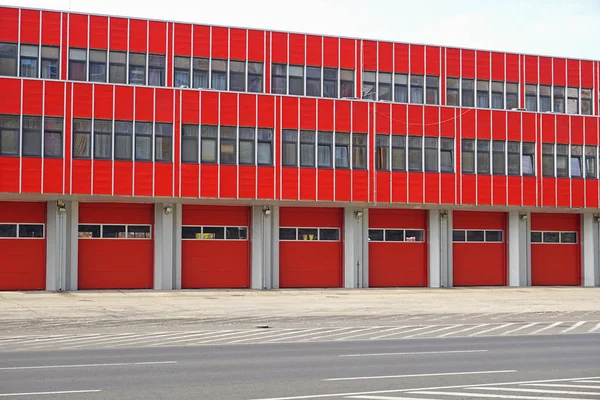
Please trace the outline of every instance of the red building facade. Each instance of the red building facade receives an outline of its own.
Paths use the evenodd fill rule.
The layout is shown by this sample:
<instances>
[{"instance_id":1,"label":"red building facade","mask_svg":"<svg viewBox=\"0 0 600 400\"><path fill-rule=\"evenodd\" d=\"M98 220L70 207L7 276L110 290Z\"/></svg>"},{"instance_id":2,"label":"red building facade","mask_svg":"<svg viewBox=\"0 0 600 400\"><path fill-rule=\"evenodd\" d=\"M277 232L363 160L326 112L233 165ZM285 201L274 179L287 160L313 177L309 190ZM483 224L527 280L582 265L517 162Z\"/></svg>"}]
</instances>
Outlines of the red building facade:
<instances>
[{"instance_id":1,"label":"red building facade","mask_svg":"<svg viewBox=\"0 0 600 400\"><path fill-rule=\"evenodd\" d=\"M225 287L361 287L375 281L377 286L428 286L535 284L597 284L597 234L583 250L583 225L595 232L600 193L598 174L600 62L355 39L2 7L0 11L0 196L13 211L3 218L6 248L19 238L20 214L31 214L19 202L59 202L74 222L62 239L78 248L69 265L51 267L57 249L41 251L36 269L51 268L55 276L34 288ZM93 257L114 251L101 238L139 255L145 267L124 268L133 278L102 280L103 264L93 266ZM557 247L561 254L563 244L577 247L552 276L535 277L553 260L535 250L536 246ZM487 245L502 261L483 273L465 258L474 251L488 253ZM175 219L171 234L182 242L164 253L156 218ZM7 289L25 289L19 265L22 255L16 254L4 274ZM277 209L268 230L257 228L255 210ZM525 229L514 243L511 280L510 212ZM222 240L223 250L212 254L187 241ZM97 203L136 208L116 220ZM298 258L306 243L315 247L316 260ZM232 245L247 256L219 261ZM171 283L157 283L165 268L175 271ZM46 241L50 216L46 214L41 235L31 234ZM256 254L269 229L274 240ZM355 258L364 261L355 275L349 268ZM394 254L406 254L405 265L395 265ZM61 287L59 273L76 280ZM360 220L361 226L349 233L349 223ZM575 219L566 229L556 220ZM204 261L216 267L190 267ZM350 252L350 247L364 247L360 253ZM347 243L350 236L366 243ZM270 266L257 273L258 263ZM574 269L567 280L563 269Z\"/></svg>"}]
</instances>

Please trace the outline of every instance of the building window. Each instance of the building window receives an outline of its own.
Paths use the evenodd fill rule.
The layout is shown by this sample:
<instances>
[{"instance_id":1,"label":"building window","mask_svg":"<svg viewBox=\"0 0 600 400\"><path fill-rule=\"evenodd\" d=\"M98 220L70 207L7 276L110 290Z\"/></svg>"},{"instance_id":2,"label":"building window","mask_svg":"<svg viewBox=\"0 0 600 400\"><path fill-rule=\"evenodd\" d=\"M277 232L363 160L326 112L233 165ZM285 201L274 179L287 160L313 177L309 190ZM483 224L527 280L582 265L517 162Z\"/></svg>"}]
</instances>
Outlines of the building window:
<instances>
[{"instance_id":1,"label":"building window","mask_svg":"<svg viewBox=\"0 0 600 400\"><path fill-rule=\"evenodd\" d=\"M83 158L87 159L91 157L91 138L92 124L91 120L87 119L73 119L73 158Z\"/></svg>"},{"instance_id":2,"label":"building window","mask_svg":"<svg viewBox=\"0 0 600 400\"><path fill-rule=\"evenodd\" d=\"M398 135L392 135L392 170L397 171L406 171L406 136Z\"/></svg>"},{"instance_id":3,"label":"building window","mask_svg":"<svg viewBox=\"0 0 600 400\"><path fill-rule=\"evenodd\" d=\"M241 61L230 61L229 72L229 78L230 82L229 85L229 90L242 92L246 91L245 62Z\"/></svg>"},{"instance_id":4,"label":"building window","mask_svg":"<svg viewBox=\"0 0 600 400\"><path fill-rule=\"evenodd\" d=\"M475 107L474 80L472 79L468 79L462 78L462 88L461 92L462 96L462 103L461 103L463 107Z\"/></svg>"},{"instance_id":5,"label":"building window","mask_svg":"<svg viewBox=\"0 0 600 400\"><path fill-rule=\"evenodd\" d=\"M209 60L205 58L198 58L194 57L193 61L192 80L193 88L202 88L206 89L209 88Z\"/></svg>"},{"instance_id":6,"label":"building window","mask_svg":"<svg viewBox=\"0 0 600 400\"><path fill-rule=\"evenodd\" d=\"M133 122L129 121L115 121L115 160L132 160L133 126Z\"/></svg>"},{"instance_id":7,"label":"building window","mask_svg":"<svg viewBox=\"0 0 600 400\"><path fill-rule=\"evenodd\" d=\"M471 139L462 139L462 152L461 156L462 164L462 173L475 173L475 140Z\"/></svg>"},{"instance_id":8,"label":"building window","mask_svg":"<svg viewBox=\"0 0 600 400\"><path fill-rule=\"evenodd\" d=\"M351 98L355 97L354 92L354 71L352 70L340 69L340 92L342 98Z\"/></svg>"},{"instance_id":9,"label":"building window","mask_svg":"<svg viewBox=\"0 0 600 400\"><path fill-rule=\"evenodd\" d=\"M440 161L441 172L447 172L454 173L454 138L440 138L441 142Z\"/></svg>"},{"instance_id":10,"label":"building window","mask_svg":"<svg viewBox=\"0 0 600 400\"><path fill-rule=\"evenodd\" d=\"M482 108L489 108L489 82L487 81L477 80L477 107Z\"/></svg>"},{"instance_id":11,"label":"building window","mask_svg":"<svg viewBox=\"0 0 600 400\"><path fill-rule=\"evenodd\" d=\"M547 85L540 85L539 88L539 111L542 112L551 112L552 110L551 93L551 86Z\"/></svg>"},{"instance_id":12,"label":"building window","mask_svg":"<svg viewBox=\"0 0 600 400\"><path fill-rule=\"evenodd\" d=\"M223 164L236 165L236 127L222 126L220 128L220 163Z\"/></svg>"},{"instance_id":13,"label":"building window","mask_svg":"<svg viewBox=\"0 0 600 400\"><path fill-rule=\"evenodd\" d=\"M375 100L377 99L376 80L376 72L370 71L363 71L362 84L362 99Z\"/></svg>"},{"instance_id":14,"label":"building window","mask_svg":"<svg viewBox=\"0 0 600 400\"><path fill-rule=\"evenodd\" d=\"M460 93L459 78L447 78L447 97L446 101L447 105L454 106L459 106L460 102L459 103Z\"/></svg>"},{"instance_id":15,"label":"building window","mask_svg":"<svg viewBox=\"0 0 600 400\"><path fill-rule=\"evenodd\" d=\"M368 141L367 134L362 134L354 133L352 139L352 150L353 148L352 157L352 163L353 169L367 169L368 158L367 153Z\"/></svg>"},{"instance_id":16,"label":"building window","mask_svg":"<svg viewBox=\"0 0 600 400\"><path fill-rule=\"evenodd\" d=\"M556 171L557 177L569 177L569 146L564 144L556 144Z\"/></svg>"},{"instance_id":17,"label":"building window","mask_svg":"<svg viewBox=\"0 0 600 400\"><path fill-rule=\"evenodd\" d=\"M129 84L146 85L146 54L140 53L129 53Z\"/></svg>"},{"instance_id":18,"label":"building window","mask_svg":"<svg viewBox=\"0 0 600 400\"><path fill-rule=\"evenodd\" d=\"M507 81L506 86L506 109L511 110L519 107L518 90L518 83L508 83Z\"/></svg>"},{"instance_id":19,"label":"building window","mask_svg":"<svg viewBox=\"0 0 600 400\"><path fill-rule=\"evenodd\" d=\"M283 64L272 64L271 93L276 94L286 94L287 82L287 65Z\"/></svg>"},{"instance_id":20,"label":"building window","mask_svg":"<svg viewBox=\"0 0 600 400\"><path fill-rule=\"evenodd\" d=\"M282 130L282 165L284 166L297 167L297 152L298 132L295 130Z\"/></svg>"},{"instance_id":21,"label":"building window","mask_svg":"<svg viewBox=\"0 0 600 400\"><path fill-rule=\"evenodd\" d=\"M495 109L504 109L504 83L495 81L493 82L492 83L492 108Z\"/></svg>"},{"instance_id":22,"label":"building window","mask_svg":"<svg viewBox=\"0 0 600 400\"><path fill-rule=\"evenodd\" d=\"M109 83L124 84L126 83L126 53L122 52L110 51L109 56Z\"/></svg>"},{"instance_id":23,"label":"building window","mask_svg":"<svg viewBox=\"0 0 600 400\"><path fill-rule=\"evenodd\" d=\"M425 137L424 141L425 153L425 172L438 172L438 138L429 137Z\"/></svg>"},{"instance_id":24,"label":"building window","mask_svg":"<svg viewBox=\"0 0 600 400\"><path fill-rule=\"evenodd\" d=\"M565 113L565 88L563 87L557 87L555 86L553 91L554 101L554 112L557 113Z\"/></svg>"},{"instance_id":25,"label":"building window","mask_svg":"<svg viewBox=\"0 0 600 400\"><path fill-rule=\"evenodd\" d=\"M269 166L273 165L273 129L259 128L258 133L257 141L258 145L257 151L258 155L258 165Z\"/></svg>"},{"instance_id":26,"label":"building window","mask_svg":"<svg viewBox=\"0 0 600 400\"><path fill-rule=\"evenodd\" d=\"M44 122L44 157L62 157L63 153L63 118L45 117Z\"/></svg>"},{"instance_id":27,"label":"building window","mask_svg":"<svg viewBox=\"0 0 600 400\"><path fill-rule=\"evenodd\" d=\"M492 173L495 175L505 175L505 141L494 140L492 143Z\"/></svg>"},{"instance_id":28,"label":"building window","mask_svg":"<svg viewBox=\"0 0 600 400\"><path fill-rule=\"evenodd\" d=\"M338 70L333 68L323 68L323 97L332 98L338 98Z\"/></svg>"},{"instance_id":29,"label":"building window","mask_svg":"<svg viewBox=\"0 0 600 400\"><path fill-rule=\"evenodd\" d=\"M106 82L107 75L106 72L107 52L104 50L90 50L89 53L90 62L89 71L89 80L92 82Z\"/></svg>"},{"instance_id":30,"label":"building window","mask_svg":"<svg viewBox=\"0 0 600 400\"><path fill-rule=\"evenodd\" d=\"M94 120L94 159L112 159L112 120Z\"/></svg>"},{"instance_id":31,"label":"building window","mask_svg":"<svg viewBox=\"0 0 600 400\"><path fill-rule=\"evenodd\" d=\"M306 67L306 95L310 96L321 97L321 67Z\"/></svg>"},{"instance_id":32,"label":"building window","mask_svg":"<svg viewBox=\"0 0 600 400\"><path fill-rule=\"evenodd\" d=\"M422 172L422 137L412 136L408 136L408 170L412 172Z\"/></svg>"},{"instance_id":33,"label":"building window","mask_svg":"<svg viewBox=\"0 0 600 400\"><path fill-rule=\"evenodd\" d=\"M485 140L477 139L477 174L490 174L490 140Z\"/></svg>"},{"instance_id":34,"label":"building window","mask_svg":"<svg viewBox=\"0 0 600 400\"><path fill-rule=\"evenodd\" d=\"M155 123L155 161L160 162L172 162L172 144L173 128L172 124L164 123Z\"/></svg>"},{"instance_id":35,"label":"building window","mask_svg":"<svg viewBox=\"0 0 600 400\"><path fill-rule=\"evenodd\" d=\"M148 73L148 84L152 86L165 86L165 56L163 55L150 54L148 57L148 66L149 64Z\"/></svg>"},{"instance_id":36,"label":"building window","mask_svg":"<svg viewBox=\"0 0 600 400\"><path fill-rule=\"evenodd\" d=\"M526 85L525 86L525 106L526 110L532 112L536 112L537 110L537 85L533 84L528 84Z\"/></svg>"},{"instance_id":37,"label":"building window","mask_svg":"<svg viewBox=\"0 0 600 400\"><path fill-rule=\"evenodd\" d=\"M148 122L135 122L135 161L152 161L152 123Z\"/></svg>"},{"instance_id":38,"label":"building window","mask_svg":"<svg viewBox=\"0 0 600 400\"><path fill-rule=\"evenodd\" d=\"M190 70L191 62L189 57L174 56L174 86L177 88L186 87L190 87Z\"/></svg>"},{"instance_id":39,"label":"building window","mask_svg":"<svg viewBox=\"0 0 600 400\"><path fill-rule=\"evenodd\" d=\"M336 140L335 145L335 168L344 169L348 169L350 166L350 149L349 151L350 143L350 133L335 133Z\"/></svg>"},{"instance_id":40,"label":"building window","mask_svg":"<svg viewBox=\"0 0 600 400\"><path fill-rule=\"evenodd\" d=\"M263 93L263 63L257 62L248 62L248 92L257 93Z\"/></svg>"},{"instance_id":41,"label":"building window","mask_svg":"<svg viewBox=\"0 0 600 400\"><path fill-rule=\"evenodd\" d=\"M318 168L332 168L333 166L332 156L333 150L332 148L333 144L333 134L329 132L318 132Z\"/></svg>"},{"instance_id":42,"label":"building window","mask_svg":"<svg viewBox=\"0 0 600 400\"><path fill-rule=\"evenodd\" d=\"M71 48L69 52L69 79L77 81L87 81L87 73L86 69L87 61L87 51L84 49L77 49Z\"/></svg>"},{"instance_id":43,"label":"building window","mask_svg":"<svg viewBox=\"0 0 600 400\"><path fill-rule=\"evenodd\" d=\"M597 169L596 165L597 155L597 148L594 146L585 146L585 158L586 178L597 178Z\"/></svg>"},{"instance_id":44,"label":"building window","mask_svg":"<svg viewBox=\"0 0 600 400\"><path fill-rule=\"evenodd\" d=\"M534 158L535 160L535 143L522 143L522 170L523 174L528 176L535 175Z\"/></svg>"},{"instance_id":45,"label":"building window","mask_svg":"<svg viewBox=\"0 0 600 400\"><path fill-rule=\"evenodd\" d=\"M255 128L243 127L239 127L239 165L255 165Z\"/></svg>"},{"instance_id":46,"label":"building window","mask_svg":"<svg viewBox=\"0 0 600 400\"><path fill-rule=\"evenodd\" d=\"M293 65L289 65L289 95L295 95L304 96L304 67Z\"/></svg>"},{"instance_id":47,"label":"building window","mask_svg":"<svg viewBox=\"0 0 600 400\"><path fill-rule=\"evenodd\" d=\"M577 178L583 177L582 163L583 151L583 146L579 145L571 145L570 165L571 171L571 177L579 177Z\"/></svg>"},{"instance_id":48,"label":"building window","mask_svg":"<svg viewBox=\"0 0 600 400\"><path fill-rule=\"evenodd\" d=\"M375 158L376 170L389 171L389 154L390 136L386 134L377 134L376 137L376 153Z\"/></svg>"},{"instance_id":49,"label":"building window","mask_svg":"<svg viewBox=\"0 0 600 400\"><path fill-rule=\"evenodd\" d=\"M439 78L434 76L426 76L426 104L431 104L435 105L439 104Z\"/></svg>"},{"instance_id":50,"label":"building window","mask_svg":"<svg viewBox=\"0 0 600 400\"><path fill-rule=\"evenodd\" d=\"M379 100L386 101L392 101L392 74L390 73L379 72L379 80L378 84Z\"/></svg>"},{"instance_id":51,"label":"building window","mask_svg":"<svg viewBox=\"0 0 600 400\"><path fill-rule=\"evenodd\" d=\"M395 74L394 98L394 102L404 103L408 103L408 75L404 74Z\"/></svg>"},{"instance_id":52,"label":"building window","mask_svg":"<svg viewBox=\"0 0 600 400\"><path fill-rule=\"evenodd\" d=\"M41 131L42 123L41 117L27 116L23 116L22 156L41 157L42 139Z\"/></svg>"},{"instance_id":53,"label":"building window","mask_svg":"<svg viewBox=\"0 0 600 400\"><path fill-rule=\"evenodd\" d=\"M521 169L521 143L516 141L508 141L507 144L507 158L508 174L514 176L520 175Z\"/></svg>"},{"instance_id":54,"label":"building window","mask_svg":"<svg viewBox=\"0 0 600 400\"><path fill-rule=\"evenodd\" d=\"M52 46L42 46L41 51L41 79L59 79L59 48Z\"/></svg>"},{"instance_id":55,"label":"building window","mask_svg":"<svg viewBox=\"0 0 600 400\"><path fill-rule=\"evenodd\" d=\"M581 114L586 115L592 115L592 89L581 88Z\"/></svg>"},{"instance_id":56,"label":"building window","mask_svg":"<svg viewBox=\"0 0 600 400\"><path fill-rule=\"evenodd\" d=\"M542 173L544 177L554 177L554 144L544 143L542 146Z\"/></svg>"},{"instance_id":57,"label":"building window","mask_svg":"<svg viewBox=\"0 0 600 400\"><path fill-rule=\"evenodd\" d=\"M0 118L0 155L19 155L19 131L20 123L19 116L3 115Z\"/></svg>"},{"instance_id":58,"label":"building window","mask_svg":"<svg viewBox=\"0 0 600 400\"><path fill-rule=\"evenodd\" d=\"M0 75L9 76L17 76L17 44L7 43L0 43Z\"/></svg>"},{"instance_id":59,"label":"building window","mask_svg":"<svg viewBox=\"0 0 600 400\"><path fill-rule=\"evenodd\" d=\"M211 88L218 90L227 90L227 61L223 60L212 60L211 69L212 76L211 79Z\"/></svg>"},{"instance_id":60,"label":"building window","mask_svg":"<svg viewBox=\"0 0 600 400\"><path fill-rule=\"evenodd\" d=\"M20 62L20 76L30 78L38 78L38 45L21 45Z\"/></svg>"},{"instance_id":61,"label":"building window","mask_svg":"<svg viewBox=\"0 0 600 400\"><path fill-rule=\"evenodd\" d=\"M300 166L304 167L315 168L315 131L300 131Z\"/></svg>"},{"instance_id":62,"label":"building window","mask_svg":"<svg viewBox=\"0 0 600 400\"><path fill-rule=\"evenodd\" d=\"M579 88L569 87L567 89L567 113L570 114L579 114Z\"/></svg>"},{"instance_id":63,"label":"building window","mask_svg":"<svg viewBox=\"0 0 600 400\"><path fill-rule=\"evenodd\" d=\"M182 125L182 134L181 153L182 163L198 163L199 158L198 154L199 136L199 129L198 125Z\"/></svg>"},{"instance_id":64,"label":"building window","mask_svg":"<svg viewBox=\"0 0 600 400\"><path fill-rule=\"evenodd\" d=\"M201 163L217 163L217 152L218 128L215 126L201 126Z\"/></svg>"},{"instance_id":65,"label":"building window","mask_svg":"<svg viewBox=\"0 0 600 400\"><path fill-rule=\"evenodd\" d=\"M410 75L410 103L417 104L423 104L424 81L424 77L421 75Z\"/></svg>"}]
</instances>

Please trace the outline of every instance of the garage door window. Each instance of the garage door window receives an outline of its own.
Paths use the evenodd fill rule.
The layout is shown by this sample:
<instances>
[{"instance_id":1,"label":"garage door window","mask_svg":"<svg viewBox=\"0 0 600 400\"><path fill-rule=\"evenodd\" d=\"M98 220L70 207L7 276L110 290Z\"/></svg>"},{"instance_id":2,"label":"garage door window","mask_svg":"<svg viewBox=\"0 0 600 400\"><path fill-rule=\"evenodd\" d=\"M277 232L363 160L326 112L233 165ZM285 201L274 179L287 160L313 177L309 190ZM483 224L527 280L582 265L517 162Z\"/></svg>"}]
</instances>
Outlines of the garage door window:
<instances>
[{"instance_id":1,"label":"garage door window","mask_svg":"<svg viewBox=\"0 0 600 400\"><path fill-rule=\"evenodd\" d=\"M531 243L542 244L577 244L577 232L563 231L532 231L531 234Z\"/></svg>"},{"instance_id":2,"label":"garage door window","mask_svg":"<svg viewBox=\"0 0 600 400\"><path fill-rule=\"evenodd\" d=\"M279 241L340 241L340 232L339 228L317 228L301 227L295 228L286 227L280 229Z\"/></svg>"},{"instance_id":3,"label":"garage door window","mask_svg":"<svg viewBox=\"0 0 600 400\"><path fill-rule=\"evenodd\" d=\"M501 230L453 230L453 242L476 242L480 243L485 242L503 242L503 238L504 232Z\"/></svg>"},{"instance_id":4,"label":"garage door window","mask_svg":"<svg viewBox=\"0 0 600 400\"><path fill-rule=\"evenodd\" d=\"M217 226L182 226L182 239L185 240L248 240L248 227Z\"/></svg>"},{"instance_id":5,"label":"garage door window","mask_svg":"<svg viewBox=\"0 0 600 400\"><path fill-rule=\"evenodd\" d=\"M2 223L0 226L0 239L13 238L44 238L44 224L20 224Z\"/></svg>"},{"instance_id":6,"label":"garage door window","mask_svg":"<svg viewBox=\"0 0 600 400\"><path fill-rule=\"evenodd\" d=\"M78 238L81 239L151 239L151 225L116 225L108 224L104 225L100 224L80 224L78 228Z\"/></svg>"},{"instance_id":7,"label":"garage door window","mask_svg":"<svg viewBox=\"0 0 600 400\"><path fill-rule=\"evenodd\" d=\"M424 230L420 229L399 229L389 228L387 229L369 229L368 236L369 241L382 242L424 242L425 235L424 234Z\"/></svg>"}]
</instances>

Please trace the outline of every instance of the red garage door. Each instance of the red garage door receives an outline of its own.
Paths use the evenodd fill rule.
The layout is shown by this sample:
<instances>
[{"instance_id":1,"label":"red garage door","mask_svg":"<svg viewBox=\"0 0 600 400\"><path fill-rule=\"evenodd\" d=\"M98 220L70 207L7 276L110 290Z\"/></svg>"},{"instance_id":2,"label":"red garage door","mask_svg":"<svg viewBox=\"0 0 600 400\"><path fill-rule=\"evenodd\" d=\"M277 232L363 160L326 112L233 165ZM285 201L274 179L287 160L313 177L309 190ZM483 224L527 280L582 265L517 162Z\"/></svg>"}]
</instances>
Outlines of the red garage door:
<instances>
[{"instance_id":1,"label":"red garage door","mask_svg":"<svg viewBox=\"0 0 600 400\"><path fill-rule=\"evenodd\" d=\"M182 247L182 288L186 289L207 288L248 288L250 279L250 246L249 237L250 209L246 207L217 207L191 206L183 205Z\"/></svg>"},{"instance_id":2,"label":"red garage door","mask_svg":"<svg viewBox=\"0 0 600 400\"><path fill-rule=\"evenodd\" d=\"M0 202L0 290L45 290L46 270L46 248L45 237L46 203L6 202Z\"/></svg>"},{"instance_id":3,"label":"red garage door","mask_svg":"<svg viewBox=\"0 0 600 400\"><path fill-rule=\"evenodd\" d=\"M123 204L81 203L79 210L78 273L78 288L83 289L136 289L153 287L153 204Z\"/></svg>"},{"instance_id":4,"label":"red garage door","mask_svg":"<svg viewBox=\"0 0 600 400\"><path fill-rule=\"evenodd\" d=\"M507 276L505 235L506 227L506 213L455 211L453 215L453 286L502 286L506 285Z\"/></svg>"},{"instance_id":5,"label":"red garage door","mask_svg":"<svg viewBox=\"0 0 600 400\"><path fill-rule=\"evenodd\" d=\"M330 209L320 208L281 208L280 213L280 288L315 288L342 287L343 242L341 236L341 230L343 223L343 210L334 208Z\"/></svg>"},{"instance_id":6,"label":"red garage door","mask_svg":"<svg viewBox=\"0 0 600 400\"><path fill-rule=\"evenodd\" d=\"M568 285L575 286L581 284L581 271L579 237L579 214L531 214L531 275L532 285Z\"/></svg>"},{"instance_id":7,"label":"red garage door","mask_svg":"<svg viewBox=\"0 0 600 400\"><path fill-rule=\"evenodd\" d=\"M369 210L369 287L393 287L426 286L428 281L427 266L427 249L426 236L427 212L420 210Z\"/></svg>"}]
</instances>

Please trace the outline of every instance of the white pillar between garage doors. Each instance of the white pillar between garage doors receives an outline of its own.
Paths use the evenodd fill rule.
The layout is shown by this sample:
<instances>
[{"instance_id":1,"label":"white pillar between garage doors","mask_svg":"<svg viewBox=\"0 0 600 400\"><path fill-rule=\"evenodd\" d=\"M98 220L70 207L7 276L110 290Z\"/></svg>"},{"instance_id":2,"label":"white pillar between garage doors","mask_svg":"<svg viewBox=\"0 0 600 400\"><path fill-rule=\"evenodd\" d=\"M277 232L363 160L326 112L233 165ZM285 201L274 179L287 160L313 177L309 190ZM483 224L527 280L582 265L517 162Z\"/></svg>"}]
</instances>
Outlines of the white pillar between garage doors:
<instances>
[{"instance_id":1,"label":"white pillar between garage doors","mask_svg":"<svg viewBox=\"0 0 600 400\"><path fill-rule=\"evenodd\" d=\"M47 216L45 232L46 244L46 290L51 291L64 291L77 290L77 284L78 276L77 271L78 267L77 263L78 257L77 245L78 235L78 203L74 202L54 201L49 201L47 204Z\"/></svg>"},{"instance_id":2,"label":"white pillar between garage doors","mask_svg":"<svg viewBox=\"0 0 600 400\"><path fill-rule=\"evenodd\" d=\"M251 213L251 232L250 236L251 246L251 278L250 287L253 289L279 289L279 207L271 206L253 206Z\"/></svg>"},{"instance_id":3,"label":"white pillar between garage doors","mask_svg":"<svg viewBox=\"0 0 600 400\"><path fill-rule=\"evenodd\" d=\"M583 277L582 282L582 286L592 287L596 286L600 286L599 259L599 225L595 218L593 213L585 213L581 215L581 233L582 271Z\"/></svg>"},{"instance_id":4,"label":"white pillar between garage doors","mask_svg":"<svg viewBox=\"0 0 600 400\"><path fill-rule=\"evenodd\" d=\"M342 239L344 248L344 287L348 289L353 288L361 288L368 287L368 208L360 208L348 207L344 209L344 226Z\"/></svg>"},{"instance_id":5,"label":"white pillar between garage doors","mask_svg":"<svg viewBox=\"0 0 600 400\"><path fill-rule=\"evenodd\" d=\"M428 233L427 237L428 247L428 275L429 287L435 288L452 287L453 283L452 248L452 210L440 210L434 209L428 211Z\"/></svg>"},{"instance_id":6,"label":"white pillar between garage doors","mask_svg":"<svg viewBox=\"0 0 600 400\"><path fill-rule=\"evenodd\" d=\"M154 289L165 290L173 289L174 264L173 239L173 233L175 228L174 217L175 207L170 203L155 203L154 240Z\"/></svg>"},{"instance_id":7,"label":"white pillar between garage doors","mask_svg":"<svg viewBox=\"0 0 600 400\"><path fill-rule=\"evenodd\" d=\"M529 228L529 214L516 211L512 211L508 213L507 241L508 251L508 285L514 287L525 286L529 285L529 264L530 251Z\"/></svg>"}]
</instances>

